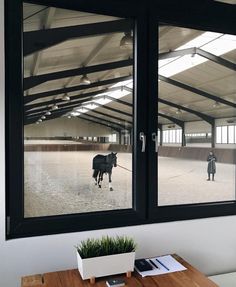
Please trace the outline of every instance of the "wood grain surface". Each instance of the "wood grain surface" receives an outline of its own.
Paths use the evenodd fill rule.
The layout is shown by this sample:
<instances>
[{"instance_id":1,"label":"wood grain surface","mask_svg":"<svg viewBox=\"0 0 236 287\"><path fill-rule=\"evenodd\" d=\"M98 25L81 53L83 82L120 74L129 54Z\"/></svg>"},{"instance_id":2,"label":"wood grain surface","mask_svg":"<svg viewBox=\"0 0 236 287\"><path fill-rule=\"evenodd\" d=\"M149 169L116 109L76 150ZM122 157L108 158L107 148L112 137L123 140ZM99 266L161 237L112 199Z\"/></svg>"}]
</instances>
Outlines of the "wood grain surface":
<instances>
[{"instance_id":1,"label":"wood grain surface","mask_svg":"<svg viewBox=\"0 0 236 287\"><path fill-rule=\"evenodd\" d=\"M187 270L161 275L147 277L143 278L135 272L133 273L131 278L127 278L125 274L113 276L114 277L123 277L126 283L126 286L133 287L218 287L218 285L213 282L209 279L202 273L192 266L187 262L183 259L177 255L173 255L177 260L187 268ZM78 270L66 270L68 271L63 271L48 273L41 275L28 276L22 278L22 287L89 287L106 287L106 278L97 278L95 284L93 285L90 284L89 280L82 280ZM109 279L113 277L110 275Z\"/></svg>"}]
</instances>

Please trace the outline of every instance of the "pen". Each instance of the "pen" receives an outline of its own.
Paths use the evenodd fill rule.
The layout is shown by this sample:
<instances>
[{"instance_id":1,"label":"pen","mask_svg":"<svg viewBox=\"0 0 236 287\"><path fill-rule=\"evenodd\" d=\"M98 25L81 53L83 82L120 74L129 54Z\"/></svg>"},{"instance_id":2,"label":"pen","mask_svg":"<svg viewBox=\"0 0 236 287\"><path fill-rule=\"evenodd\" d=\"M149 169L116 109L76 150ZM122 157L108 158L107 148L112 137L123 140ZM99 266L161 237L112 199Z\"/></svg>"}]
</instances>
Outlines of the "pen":
<instances>
[{"instance_id":1,"label":"pen","mask_svg":"<svg viewBox=\"0 0 236 287\"><path fill-rule=\"evenodd\" d=\"M162 265L165 269L169 271L169 268L164 265L160 260L156 259L157 262Z\"/></svg>"},{"instance_id":2,"label":"pen","mask_svg":"<svg viewBox=\"0 0 236 287\"><path fill-rule=\"evenodd\" d=\"M158 269L160 269L150 258L149 261L152 265Z\"/></svg>"}]
</instances>

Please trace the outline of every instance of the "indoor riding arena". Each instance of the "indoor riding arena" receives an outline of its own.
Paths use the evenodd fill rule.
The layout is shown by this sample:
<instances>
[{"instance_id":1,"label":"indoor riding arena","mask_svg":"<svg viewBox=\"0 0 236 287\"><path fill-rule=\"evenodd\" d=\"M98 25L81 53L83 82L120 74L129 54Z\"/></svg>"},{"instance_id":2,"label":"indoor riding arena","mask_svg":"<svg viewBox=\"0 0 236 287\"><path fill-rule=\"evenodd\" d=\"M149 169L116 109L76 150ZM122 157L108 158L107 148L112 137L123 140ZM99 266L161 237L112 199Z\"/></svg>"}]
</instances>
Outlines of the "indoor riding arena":
<instances>
[{"instance_id":1,"label":"indoor riding arena","mask_svg":"<svg viewBox=\"0 0 236 287\"><path fill-rule=\"evenodd\" d=\"M33 217L102 211L133 208L133 167L135 162L133 153L136 99L133 90L134 60L134 20L24 3L25 56L24 61L24 191L25 217ZM236 94L235 76L236 36L171 26L161 25L158 29L159 54L157 83L158 91L158 101L156 105L156 129L158 136L158 152L153 155L153 160L157 160L158 180L157 206L228 201L235 200ZM103 169L103 178L94 178L93 159L99 154L104 156ZM31 44L32 36L41 40L43 48L39 49ZM109 154L116 155L116 162L109 161ZM50 39L50 30L56 35L54 43Z\"/></svg>"}]
</instances>

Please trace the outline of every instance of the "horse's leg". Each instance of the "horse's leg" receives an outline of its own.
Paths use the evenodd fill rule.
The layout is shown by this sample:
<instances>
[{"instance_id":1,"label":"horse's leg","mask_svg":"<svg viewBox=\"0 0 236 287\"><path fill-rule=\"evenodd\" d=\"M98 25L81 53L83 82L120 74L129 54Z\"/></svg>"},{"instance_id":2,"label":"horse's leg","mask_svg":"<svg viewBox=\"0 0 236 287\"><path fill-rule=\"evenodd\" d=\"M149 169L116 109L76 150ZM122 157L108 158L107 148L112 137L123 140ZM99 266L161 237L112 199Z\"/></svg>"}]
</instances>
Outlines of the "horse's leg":
<instances>
[{"instance_id":1,"label":"horse's leg","mask_svg":"<svg viewBox=\"0 0 236 287\"><path fill-rule=\"evenodd\" d=\"M98 170L94 170L93 175L93 177L95 181L95 185L97 185L97 182Z\"/></svg>"},{"instance_id":2,"label":"horse's leg","mask_svg":"<svg viewBox=\"0 0 236 287\"><path fill-rule=\"evenodd\" d=\"M108 176L109 174L109 190L112 191L113 191L112 185L111 176L112 172L109 172Z\"/></svg>"},{"instance_id":3,"label":"horse's leg","mask_svg":"<svg viewBox=\"0 0 236 287\"><path fill-rule=\"evenodd\" d=\"M97 180L98 172L96 170L96 176L94 177L95 181L95 185L99 184L97 182Z\"/></svg>"},{"instance_id":4,"label":"horse's leg","mask_svg":"<svg viewBox=\"0 0 236 287\"><path fill-rule=\"evenodd\" d=\"M103 172L99 171L99 176L98 183L98 187L101 188L101 184L100 183L102 179L102 173Z\"/></svg>"},{"instance_id":5,"label":"horse's leg","mask_svg":"<svg viewBox=\"0 0 236 287\"><path fill-rule=\"evenodd\" d=\"M103 177L104 173L105 172L101 171L100 178L100 182L104 181L103 180Z\"/></svg>"}]
</instances>

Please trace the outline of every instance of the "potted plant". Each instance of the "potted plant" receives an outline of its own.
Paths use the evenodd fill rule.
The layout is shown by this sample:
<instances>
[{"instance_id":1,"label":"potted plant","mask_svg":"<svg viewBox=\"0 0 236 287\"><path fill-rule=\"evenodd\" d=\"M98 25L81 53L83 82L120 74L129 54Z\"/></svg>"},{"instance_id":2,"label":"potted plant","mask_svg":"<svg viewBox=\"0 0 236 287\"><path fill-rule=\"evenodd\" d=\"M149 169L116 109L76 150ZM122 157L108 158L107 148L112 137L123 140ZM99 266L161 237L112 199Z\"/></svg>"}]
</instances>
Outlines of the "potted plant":
<instances>
[{"instance_id":1,"label":"potted plant","mask_svg":"<svg viewBox=\"0 0 236 287\"><path fill-rule=\"evenodd\" d=\"M136 245L133 239L123 236L111 237L107 236L100 239L88 239L82 242L76 247L77 251L78 269L81 275L82 279L90 279L90 283L94 283L96 277L100 277L122 273L126 273L128 278L131 276L131 272L134 270L134 266L135 254Z\"/></svg>"}]
</instances>

